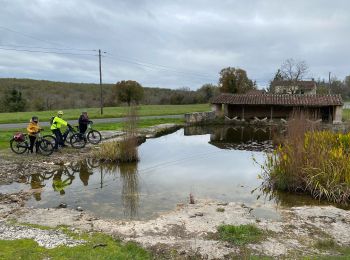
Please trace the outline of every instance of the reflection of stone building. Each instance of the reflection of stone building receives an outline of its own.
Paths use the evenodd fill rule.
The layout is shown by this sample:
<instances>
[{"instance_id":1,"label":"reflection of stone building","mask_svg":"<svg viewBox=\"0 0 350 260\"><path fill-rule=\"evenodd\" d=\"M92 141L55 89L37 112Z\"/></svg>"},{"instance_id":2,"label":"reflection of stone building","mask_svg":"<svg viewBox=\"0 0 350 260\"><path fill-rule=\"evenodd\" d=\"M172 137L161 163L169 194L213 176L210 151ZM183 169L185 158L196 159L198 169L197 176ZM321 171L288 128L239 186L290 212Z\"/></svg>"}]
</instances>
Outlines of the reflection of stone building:
<instances>
[{"instance_id":1,"label":"reflection of stone building","mask_svg":"<svg viewBox=\"0 0 350 260\"><path fill-rule=\"evenodd\" d=\"M245 126L247 127L227 125L225 126L191 126L185 127L184 132L185 136L195 135L199 135L210 134L210 144L217 147L221 149L233 149L237 150L258 151L269 151L272 147L272 143L271 139L275 132L279 130L268 126L263 127Z\"/></svg>"},{"instance_id":2,"label":"reflection of stone building","mask_svg":"<svg viewBox=\"0 0 350 260\"><path fill-rule=\"evenodd\" d=\"M343 102L340 95L290 95L268 94L255 95L241 94L222 94L212 99L212 109L216 114L218 116L223 114L228 120L235 119L242 121L258 118L264 118L270 120L283 118L284 119L288 119L292 113L298 111L303 112L313 119L323 119L321 121L337 123L341 122L342 118L342 108Z\"/></svg>"},{"instance_id":3,"label":"reflection of stone building","mask_svg":"<svg viewBox=\"0 0 350 260\"><path fill-rule=\"evenodd\" d=\"M282 81L273 81L271 84L272 89L274 94L296 94L315 95L316 93L316 82L312 80L313 81L295 81L297 82L290 81L286 81L280 80Z\"/></svg>"}]
</instances>

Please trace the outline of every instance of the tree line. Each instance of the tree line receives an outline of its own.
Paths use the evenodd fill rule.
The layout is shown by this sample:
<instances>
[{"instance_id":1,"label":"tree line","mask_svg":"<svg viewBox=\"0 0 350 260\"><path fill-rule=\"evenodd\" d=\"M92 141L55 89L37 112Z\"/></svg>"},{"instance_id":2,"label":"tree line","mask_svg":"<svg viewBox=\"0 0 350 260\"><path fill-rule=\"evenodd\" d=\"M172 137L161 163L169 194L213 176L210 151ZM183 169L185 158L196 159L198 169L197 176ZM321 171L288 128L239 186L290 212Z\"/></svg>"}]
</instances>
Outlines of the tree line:
<instances>
[{"instance_id":1,"label":"tree line","mask_svg":"<svg viewBox=\"0 0 350 260\"><path fill-rule=\"evenodd\" d=\"M210 99L221 93L233 93L242 94L257 90L257 86L256 82L248 77L247 73L244 69L236 67L228 67L222 69L219 73L218 85L210 84L205 84L197 90L191 90L185 87L177 89L142 87L138 82L131 80L124 80L120 81L115 84L103 84L103 92L104 106L119 106L123 104L129 105L133 103L140 104L169 104L178 105L185 104L208 103ZM100 107L100 84L58 82L41 80L6 78L0 79L0 112L36 111L75 108L79 108ZM273 81L287 81L294 84L305 78L309 71L308 66L305 61L296 61L292 59L286 59L277 70L268 87L261 91L273 93ZM350 99L350 75L343 80L333 77L330 84L321 78L316 81L318 94L341 94L344 100Z\"/></svg>"},{"instance_id":2,"label":"tree line","mask_svg":"<svg viewBox=\"0 0 350 260\"><path fill-rule=\"evenodd\" d=\"M79 108L100 107L100 84L76 83L59 82L27 79L5 78L0 78L0 112L40 111L74 108ZM164 88L155 88L143 87L135 81L122 81L115 84L102 84L103 94L104 106L118 106L129 103L134 102L142 104L185 104L208 103L210 98L217 94L218 90L217 86L210 84L206 84L197 90L191 90L188 88L170 89ZM131 94L131 98L128 102L128 92ZM137 91L140 87L142 89L141 94ZM120 85L125 85L126 88L121 89ZM133 89L128 90L128 86Z\"/></svg>"}]
</instances>

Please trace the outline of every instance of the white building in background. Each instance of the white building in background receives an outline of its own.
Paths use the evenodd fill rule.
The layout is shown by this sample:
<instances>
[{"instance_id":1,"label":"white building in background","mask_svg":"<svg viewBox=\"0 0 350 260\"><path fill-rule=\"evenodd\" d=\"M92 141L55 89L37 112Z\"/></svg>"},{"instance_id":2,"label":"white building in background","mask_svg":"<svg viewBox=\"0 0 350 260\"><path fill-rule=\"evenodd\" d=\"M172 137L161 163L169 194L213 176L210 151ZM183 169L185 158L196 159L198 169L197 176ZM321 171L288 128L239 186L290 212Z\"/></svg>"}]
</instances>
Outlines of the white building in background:
<instances>
[{"instance_id":1,"label":"white building in background","mask_svg":"<svg viewBox=\"0 0 350 260\"><path fill-rule=\"evenodd\" d=\"M291 81L276 81L272 82L273 95L274 94L298 94L311 95L315 95L316 93L317 86L315 81L311 80L312 81L299 81L295 82Z\"/></svg>"}]
</instances>

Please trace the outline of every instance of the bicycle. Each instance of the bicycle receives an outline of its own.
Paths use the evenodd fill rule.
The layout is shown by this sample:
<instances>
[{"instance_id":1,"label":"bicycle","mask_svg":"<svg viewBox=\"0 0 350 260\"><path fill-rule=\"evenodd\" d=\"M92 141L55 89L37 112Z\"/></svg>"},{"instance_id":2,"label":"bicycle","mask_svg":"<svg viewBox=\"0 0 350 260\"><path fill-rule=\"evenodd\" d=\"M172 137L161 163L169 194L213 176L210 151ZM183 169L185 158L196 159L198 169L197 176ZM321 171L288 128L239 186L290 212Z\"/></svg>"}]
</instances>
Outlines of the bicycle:
<instances>
[{"instance_id":1,"label":"bicycle","mask_svg":"<svg viewBox=\"0 0 350 260\"><path fill-rule=\"evenodd\" d=\"M22 154L26 152L27 150L29 153L30 143L28 139L28 134L19 133L14 135L12 139L10 141L10 147L13 152L17 154ZM37 151L42 154L46 156L48 156L52 154L54 150L54 145L48 140L43 137L38 132L35 142L34 146L36 146L38 150Z\"/></svg>"},{"instance_id":2,"label":"bicycle","mask_svg":"<svg viewBox=\"0 0 350 260\"><path fill-rule=\"evenodd\" d=\"M63 141L63 143L70 144L70 140L75 133L77 133L77 131L72 127L67 127L67 128L62 135ZM46 135L42 137L50 141L54 146L55 148L57 140L55 136L53 135Z\"/></svg>"},{"instance_id":3,"label":"bicycle","mask_svg":"<svg viewBox=\"0 0 350 260\"><path fill-rule=\"evenodd\" d=\"M93 122L90 121L88 125L87 131L84 134L78 133L73 134L70 139L70 144L75 148L82 148L86 146L87 141L92 144L96 144L95 145L101 142L102 138L102 136L100 132L92 128Z\"/></svg>"}]
</instances>

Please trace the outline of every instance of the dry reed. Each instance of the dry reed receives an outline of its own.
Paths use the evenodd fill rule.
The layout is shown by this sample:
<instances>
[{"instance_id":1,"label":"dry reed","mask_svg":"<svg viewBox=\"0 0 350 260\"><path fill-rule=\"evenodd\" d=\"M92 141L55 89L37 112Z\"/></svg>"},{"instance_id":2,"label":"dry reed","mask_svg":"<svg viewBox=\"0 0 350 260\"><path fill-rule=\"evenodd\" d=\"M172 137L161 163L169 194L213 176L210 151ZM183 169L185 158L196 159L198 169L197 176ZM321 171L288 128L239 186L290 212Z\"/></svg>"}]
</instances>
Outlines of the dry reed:
<instances>
[{"instance_id":1,"label":"dry reed","mask_svg":"<svg viewBox=\"0 0 350 260\"><path fill-rule=\"evenodd\" d=\"M288 125L286 135L281 144L275 149L273 153L267 155L267 159L263 168L264 169L265 185L273 189L295 192L305 192L311 194L314 198L323 199L334 202L348 204L350 197L350 134L341 134L328 131L319 131L317 125L313 124L304 114L300 113L295 115Z\"/></svg>"},{"instance_id":2,"label":"dry reed","mask_svg":"<svg viewBox=\"0 0 350 260\"><path fill-rule=\"evenodd\" d=\"M118 141L113 141L105 142L101 144L99 150L94 153L94 158L98 159L102 161L111 162L118 162L122 163L127 162L134 162L139 160L138 153L138 134L137 127L138 119L135 106L128 107L128 109L126 117L124 122L123 129L125 133L122 140Z\"/></svg>"}]
</instances>

